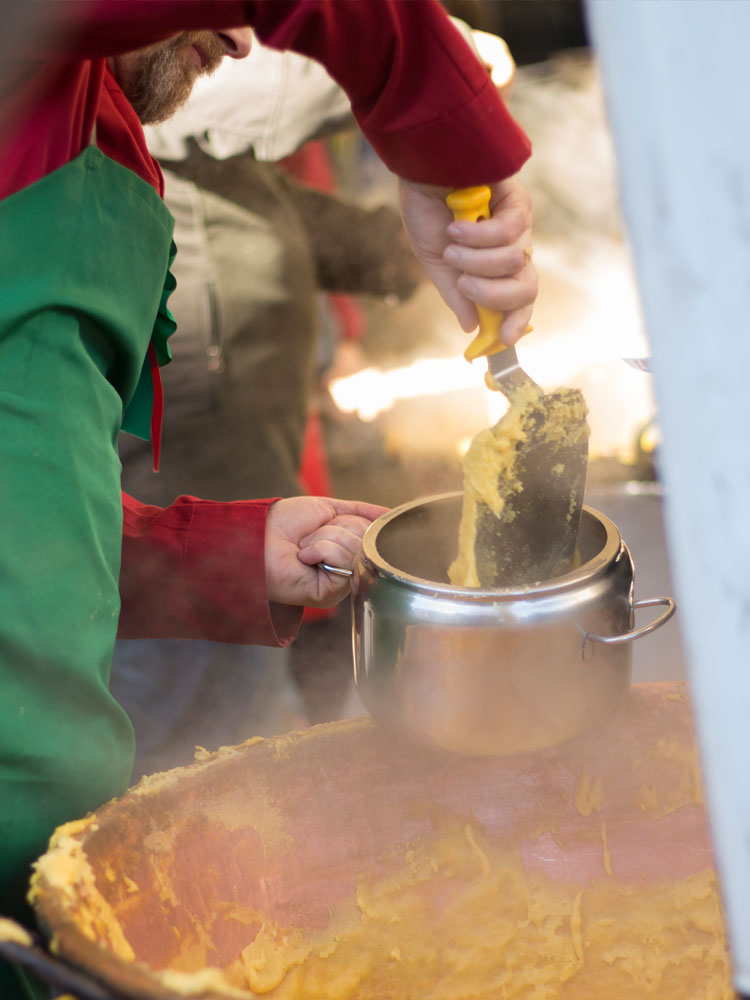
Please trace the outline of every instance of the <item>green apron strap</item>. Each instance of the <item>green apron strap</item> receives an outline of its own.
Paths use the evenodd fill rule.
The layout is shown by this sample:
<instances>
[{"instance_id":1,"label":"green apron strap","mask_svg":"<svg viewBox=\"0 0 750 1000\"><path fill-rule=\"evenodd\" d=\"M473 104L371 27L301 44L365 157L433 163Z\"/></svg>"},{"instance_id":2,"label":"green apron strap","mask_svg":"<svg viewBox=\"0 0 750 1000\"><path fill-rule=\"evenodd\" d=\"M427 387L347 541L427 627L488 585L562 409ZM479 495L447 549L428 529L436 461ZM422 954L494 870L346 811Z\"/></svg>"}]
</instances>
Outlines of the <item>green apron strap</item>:
<instances>
[{"instance_id":1,"label":"green apron strap","mask_svg":"<svg viewBox=\"0 0 750 1000\"><path fill-rule=\"evenodd\" d=\"M156 319L165 303L165 280L172 241L172 218L156 191L134 174L90 146L74 161L0 203L0 461L3 473L0 479L0 737L0 910L25 922L33 919L25 900L31 861L45 850L50 833L61 823L84 815L127 787L132 766L133 734L129 720L109 692L109 672L118 619L122 512L117 444L124 408L133 404ZM0 966L0 990L3 1000L25 997L8 966ZM150 400L143 399L133 412L150 411Z\"/></svg>"}]
</instances>

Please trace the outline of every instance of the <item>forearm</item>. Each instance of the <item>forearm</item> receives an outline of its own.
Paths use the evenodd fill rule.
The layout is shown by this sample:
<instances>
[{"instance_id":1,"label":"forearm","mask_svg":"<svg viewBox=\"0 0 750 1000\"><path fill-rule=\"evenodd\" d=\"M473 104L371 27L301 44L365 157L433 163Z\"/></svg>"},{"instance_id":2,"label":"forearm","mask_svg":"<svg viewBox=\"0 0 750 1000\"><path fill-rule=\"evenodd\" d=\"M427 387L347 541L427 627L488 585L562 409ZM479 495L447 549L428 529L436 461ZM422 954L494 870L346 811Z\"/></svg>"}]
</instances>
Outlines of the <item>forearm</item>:
<instances>
[{"instance_id":1,"label":"forearm","mask_svg":"<svg viewBox=\"0 0 750 1000\"><path fill-rule=\"evenodd\" d=\"M366 209L333 195L290 181L285 185L308 235L315 260L319 287L326 291L381 296L393 295L405 300L415 289L421 277L420 269L408 245L399 213L385 206L374 209Z\"/></svg>"},{"instance_id":2,"label":"forearm","mask_svg":"<svg viewBox=\"0 0 750 1000\"><path fill-rule=\"evenodd\" d=\"M144 505L123 493L123 540L120 590L122 605L118 631L119 638L201 638L216 641L268 645L287 645L296 635L302 609L271 604L268 599L264 554L266 517L273 500L243 501L224 503L181 497L167 508Z\"/></svg>"},{"instance_id":3,"label":"forearm","mask_svg":"<svg viewBox=\"0 0 750 1000\"><path fill-rule=\"evenodd\" d=\"M311 0L303 4L290 0L253 4L254 28L263 42L277 48L292 48L324 63L329 73L348 94L361 129L388 167L401 177L430 184L458 187L501 180L516 173L530 154L530 143L508 112L488 74L436 0L359 0L355 3Z\"/></svg>"}]
</instances>

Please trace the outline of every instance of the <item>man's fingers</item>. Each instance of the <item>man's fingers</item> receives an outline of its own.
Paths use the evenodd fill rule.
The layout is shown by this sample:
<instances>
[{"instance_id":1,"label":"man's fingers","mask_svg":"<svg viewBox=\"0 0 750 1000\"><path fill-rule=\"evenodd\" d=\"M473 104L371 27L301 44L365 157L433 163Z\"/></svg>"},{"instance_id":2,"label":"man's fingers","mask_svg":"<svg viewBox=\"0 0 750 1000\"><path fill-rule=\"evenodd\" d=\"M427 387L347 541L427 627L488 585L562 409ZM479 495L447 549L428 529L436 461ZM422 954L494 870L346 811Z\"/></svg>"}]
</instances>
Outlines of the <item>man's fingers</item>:
<instances>
[{"instance_id":1,"label":"man's fingers","mask_svg":"<svg viewBox=\"0 0 750 1000\"><path fill-rule=\"evenodd\" d=\"M331 506L335 512L336 520L343 515L352 515L359 518L363 518L370 522L387 512L388 508L380 505L362 501L357 501L345 500L334 498L320 498L326 504Z\"/></svg>"},{"instance_id":2,"label":"man's fingers","mask_svg":"<svg viewBox=\"0 0 750 1000\"><path fill-rule=\"evenodd\" d=\"M529 257L528 244L518 243L510 246L481 249L451 245L444 252L444 260L452 266L467 274L490 278L513 275L521 271L527 265Z\"/></svg>"},{"instance_id":3,"label":"man's fingers","mask_svg":"<svg viewBox=\"0 0 750 1000\"><path fill-rule=\"evenodd\" d=\"M502 330L503 339L508 343L515 342L525 329L537 291L536 275L528 260L531 243L532 202L529 195L514 177L490 185L491 217L482 221L454 220L445 205L445 191L401 180L400 185L402 214L415 252L445 302L455 314L462 329L468 333L478 327L477 304L505 314Z\"/></svg>"},{"instance_id":4,"label":"man's fingers","mask_svg":"<svg viewBox=\"0 0 750 1000\"><path fill-rule=\"evenodd\" d=\"M463 275L458 279L457 286L462 293L472 301L497 312L507 312L531 305L536 296L537 286L536 273L531 265L527 264L521 271L508 277L494 278L485 278L474 275Z\"/></svg>"},{"instance_id":5,"label":"man's fingers","mask_svg":"<svg viewBox=\"0 0 750 1000\"><path fill-rule=\"evenodd\" d=\"M514 344L527 332L533 309L533 305L527 305L522 308L510 311L505 313L500 332L502 341L510 347Z\"/></svg>"},{"instance_id":6,"label":"man's fingers","mask_svg":"<svg viewBox=\"0 0 750 1000\"><path fill-rule=\"evenodd\" d=\"M300 573L289 578L287 586L294 599L292 603L314 607L334 607L351 594L351 581L349 577L340 576L329 573L315 565L309 566L298 563Z\"/></svg>"},{"instance_id":7,"label":"man's fingers","mask_svg":"<svg viewBox=\"0 0 750 1000\"><path fill-rule=\"evenodd\" d=\"M453 245L480 248L486 248L509 245L521 239L525 234L531 235L531 216L522 211L512 209L503 212L497 217L477 222L463 221L453 223L448 227L447 234Z\"/></svg>"},{"instance_id":8,"label":"man's fingers","mask_svg":"<svg viewBox=\"0 0 750 1000\"><path fill-rule=\"evenodd\" d=\"M315 598L307 602L308 606L321 607L332 607L340 603L351 593L351 584L349 579L331 574L319 568L316 572L318 576Z\"/></svg>"},{"instance_id":9,"label":"man's fingers","mask_svg":"<svg viewBox=\"0 0 750 1000\"><path fill-rule=\"evenodd\" d=\"M307 564L311 564L316 561L330 561L326 556L321 554L325 550L345 553L352 557L358 552L362 537L370 522L364 519L349 517L346 524L330 522L299 541L300 558Z\"/></svg>"},{"instance_id":10,"label":"man's fingers","mask_svg":"<svg viewBox=\"0 0 750 1000\"><path fill-rule=\"evenodd\" d=\"M478 313L473 303L462 294L455 284L444 296L445 302L455 315L462 330L466 333L471 333L477 329L479 321Z\"/></svg>"},{"instance_id":11,"label":"man's fingers","mask_svg":"<svg viewBox=\"0 0 750 1000\"><path fill-rule=\"evenodd\" d=\"M324 524L319 526L313 531L299 539L299 546L304 547L313 543L317 540L326 537L332 540L342 539L342 544L347 536L351 536L355 541L359 540L372 522L370 518L348 514L342 514L336 516Z\"/></svg>"},{"instance_id":12,"label":"man's fingers","mask_svg":"<svg viewBox=\"0 0 750 1000\"><path fill-rule=\"evenodd\" d=\"M309 567L314 567L324 563L345 570L353 570L357 549L353 551L328 540L323 539L309 546L299 549L298 556L300 562Z\"/></svg>"}]
</instances>

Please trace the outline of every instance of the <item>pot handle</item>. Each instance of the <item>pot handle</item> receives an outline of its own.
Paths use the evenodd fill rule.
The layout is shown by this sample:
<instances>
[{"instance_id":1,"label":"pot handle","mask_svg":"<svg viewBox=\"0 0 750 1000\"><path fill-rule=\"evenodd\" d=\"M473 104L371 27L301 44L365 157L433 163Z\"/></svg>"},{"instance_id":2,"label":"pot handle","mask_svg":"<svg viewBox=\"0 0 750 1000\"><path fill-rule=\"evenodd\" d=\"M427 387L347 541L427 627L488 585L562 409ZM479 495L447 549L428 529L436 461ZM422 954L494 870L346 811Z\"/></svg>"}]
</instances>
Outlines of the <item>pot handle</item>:
<instances>
[{"instance_id":1,"label":"pot handle","mask_svg":"<svg viewBox=\"0 0 750 1000\"><path fill-rule=\"evenodd\" d=\"M667 622L673 615L676 609L676 602L670 596L634 601L631 607L633 611L640 608L659 606L666 606L667 610L647 625L638 628L619 635L605 636L587 633L584 642L589 641L607 645L617 645L632 641L653 632Z\"/></svg>"},{"instance_id":2,"label":"pot handle","mask_svg":"<svg viewBox=\"0 0 750 1000\"><path fill-rule=\"evenodd\" d=\"M344 568L335 566L321 562L322 563L317 564L319 568L331 574L346 577L352 577L354 571Z\"/></svg>"},{"instance_id":3,"label":"pot handle","mask_svg":"<svg viewBox=\"0 0 750 1000\"><path fill-rule=\"evenodd\" d=\"M7 961L27 969L54 989L72 995L78 1000L126 1000L122 994L114 993L82 971L72 967L50 953L44 941L21 925L8 918L0 917L0 956Z\"/></svg>"}]
</instances>

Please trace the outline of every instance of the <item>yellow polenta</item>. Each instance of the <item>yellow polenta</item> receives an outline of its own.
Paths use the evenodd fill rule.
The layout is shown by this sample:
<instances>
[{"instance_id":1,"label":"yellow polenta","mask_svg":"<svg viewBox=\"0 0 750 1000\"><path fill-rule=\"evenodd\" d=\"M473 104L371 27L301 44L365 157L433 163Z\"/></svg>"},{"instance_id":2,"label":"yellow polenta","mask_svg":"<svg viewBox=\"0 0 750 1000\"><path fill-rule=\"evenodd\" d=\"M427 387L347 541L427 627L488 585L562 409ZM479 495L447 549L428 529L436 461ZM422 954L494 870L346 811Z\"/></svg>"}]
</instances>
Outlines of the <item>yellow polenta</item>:
<instances>
[{"instance_id":1,"label":"yellow polenta","mask_svg":"<svg viewBox=\"0 0 750 1000\"><path fill-rule=\"evenodd\" d=\"M474 438L463 462L463 483L464 495L459 533L457 557L449 568L449 579L455 586L480 587L475 550L479 511L483 505L498 519L498 529L512 531L513 509L507 502L511 496L522 491L523 485L519 478L518 460L519 448L527 441L530 419L534 414L544 412L542 429L535 431L535 441L559 445L561 452L588 437L587 410L582 394L578 391L562 389L546 396L531 380L514 393L509 409L495 426L481 430ZM565 476L564 465L557 463L549 469L549 476ZM497 385L489 372L486 379L488 386L497 389ZM575 499L571 495L571 515ZM560 567L562 572L570 567Z\"/></svg>"},{"instance_id":2,"label":"yellow polenta","mask_svg":"<svg viewBox=\"0 0 750 1000\"><path fill-rule=\"evenodd\" d=\"M148 962L149 939L167 931L180 947L174 953L162 944L158 966L150 969L158 986L183 996L244 999L254 994L271 1000L730 1000L730 967L704 809L697 752L678 707L685 703L679 690L636 700L608 733L570 747L565 754L526 757L514 765L514 778L493 785L488 773L466 762L464 773L468 782L487 773L488 781L465 796L462 784L450 780L451 769L435 756L435 768L444 768L451 792L439 801L410 794L407 806L394 788L394 822L389 834L372 830L373 850L364 850L361 865L341 856L340 873L315 866L314 836L309 871L301 865L299 886L278 868L295 850L294 832L279 813L274 783L265 787L252 811L252 827L240 809L245 789L215 803L187 840L182 827L173 839L160 827L146 835L148 863L140 868L142 850L110 864L107 851L93 866L81 837L100 830L96 815L57 829L51 851L38 861L34 878L34 896L43 885L64 906L63 934L74 923L96 947L127 964ZM213 895L215 881L252 862L238 849L229 868L216 864L213 850L203 850L217 836L253 833L274 860L252 895L236 894L233 881ZM310 754L318 737L313 732L268 742L282 765L292 747L302 741ZM306 910L297 903L324 890L331 876L339 886L323 909ZM130 794L135 804L150 789L175 783L174 773L147 779ZM319 833L337 839L337 812ZM375 783L379 809L390 809L383 785ZM219 964L213 936L221 932L226 946ZM224 758L243 760L243 748L227 748ZM251 784L263 783L261 767L247 772ZM362 723L351 724L358 737L367 737ZM190 812L194 799L171 807ZM358 837L367 839L370 826L358 826ZM321 783L337 780L321 769ZM189 877L176 879L179 866Z\"/></svg>"},{"instance_id":3,"label":"yellow polenta","mask_svg":"<svg viewBox=\"0 0 750 1000\"><path fill-rule=\"evenodd\" d=\"M432 1000L602 1000L641 1000L657 998L728 1000L733 996L715 873L709 868L685 878L626 885L613 878L605 831L601 839L602 877L584 886L572 881L553 881L525 871L518 853L490 843L469 822L431 841L416 840L403 851L398 868L387 858L388 876L361 875L351 908L334 916L326 931L307 932L265 923L254 942L243 949L242 962L228 972L230 980L276 1000L374 1000L428 997Z\"/></svg>"}]
</instances>

